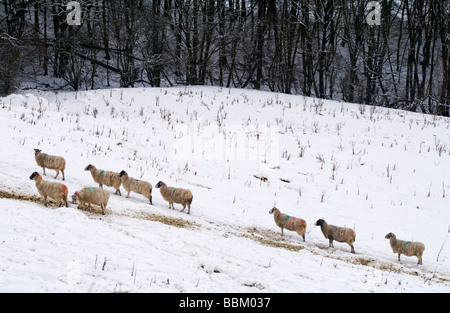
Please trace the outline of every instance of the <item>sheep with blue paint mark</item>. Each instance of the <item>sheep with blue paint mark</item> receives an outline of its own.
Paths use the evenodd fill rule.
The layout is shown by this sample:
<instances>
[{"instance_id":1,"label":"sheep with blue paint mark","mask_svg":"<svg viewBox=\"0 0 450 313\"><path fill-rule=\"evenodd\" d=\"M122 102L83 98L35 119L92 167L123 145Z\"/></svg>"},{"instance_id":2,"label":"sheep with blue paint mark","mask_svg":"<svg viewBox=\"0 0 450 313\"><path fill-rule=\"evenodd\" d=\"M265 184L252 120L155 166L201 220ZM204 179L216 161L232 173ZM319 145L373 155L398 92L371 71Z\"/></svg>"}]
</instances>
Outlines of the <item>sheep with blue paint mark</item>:
<instances>
[{"instance_id":1,"label":"sheep with blue paint mark","mask_svg":"<svg viewBox=\"0 0 450 313\"><path fill-rule=\"evenodd\" d=\"M115 194L117 194L121 195L120 189L121 183L121 179L119 175L119 173L97 169L94 165L90 164L89 165L85 167L85 171L90 171L92 177L96 183L98 183L100 188L103 188L103 185L110 186L114 187L116 190Z\"/></svg>"},{"instance_id":2,"label":"sheep with blue paint mark","mask_svg":"<svg viewBox=\"0 0 450 313\"><path fill-rule=\"evenodd\" d=\"M316 221L315 225L321 227L321 230L325 238L329 240L329 247L333 247L333 241L335 240L339 242L344 242L348 244L351 248L351 253L355 254L355 252L353 244L356 238L356 234L354 230L349 228L334 226L336 225L329 225L324 219L320 219Z\"/></svg>"},{"instance_id":3,"label":"sheep with blue paint mark","mask_svg":"<svg viewBox=\"0 0 450 313\"><path fill-rule=\"evenodd\" d=\"M80 190L75 192L72 196L72 200L74 204L78 201L80 203L78 207L79 208L87 203L90 210L91 204L101 206L103 216L105 213L109 198L109 192L108 192L101 188L93 187L85 187Z\"/></svg>"},{"instance_id":4,"label":"sheep with blue paint mark","mask_svg":"<svg viewBox=\"0 0 450 313\"><path fill-rule=\"evenodd\" d=\"M285 228L288 230L297 232L303 239L304 242L305 240L306 226L307 226L306 222L304 219L291 216L285 214L275 207L273 207L269 212L269 214L273 214L274 216L274 220L277 226L281 228L281 234L283 237L283 229Z\"/></svg>"},{"instance_id":5,"label":"sheep with blue paint mark","mask_svg":"<svg viewBox=\"0 0 450 313\"><path fill-rule=\"evenodd\" d=\"M66 162L64 158L60 156L50 155L44 153L39 149L34 149L35 153L35 160L38 166L42 167L43 171L43 174L46 175L45 170L45 168L52 169L56 171L56 175L54 178L56 179L58 176L60 171L62 172L63 180L65 180L64 169L65 171Z\"/></svg>"},{"instance_id":6,"label":"sheep with blue paint mark","mask_svg":"<svg viewBox=\"0 0 450 313\"><path fill-rule=\"evenodd\" d=\"M395 234L391 232L384 237L389 240L390 244L393 252L398 254L398 261L400 261L400 255L403 254L406 256L416 256L418 259L418 264L422 266L422 256L425 249L425 245L423 243L419 242L406 241L397 239Z\"/></svg>"},{"instance_id":7,"label":"sheep with blue paint mark","mask_svg":"<svg viewBox=\"0 0 450 313\"><path fill-rule=\"evenodd\" d=\"M181 188L169 187L163 182L159 181L155 187L160 188L160 192L165 201L169 202L169 208L174 209L173 203L178 203L183 205L182 213L185 209L187 205L188 209L187 214L190 214L190 207L193 199L193 195L190 190Z\"/></svg>"}]
</instances>

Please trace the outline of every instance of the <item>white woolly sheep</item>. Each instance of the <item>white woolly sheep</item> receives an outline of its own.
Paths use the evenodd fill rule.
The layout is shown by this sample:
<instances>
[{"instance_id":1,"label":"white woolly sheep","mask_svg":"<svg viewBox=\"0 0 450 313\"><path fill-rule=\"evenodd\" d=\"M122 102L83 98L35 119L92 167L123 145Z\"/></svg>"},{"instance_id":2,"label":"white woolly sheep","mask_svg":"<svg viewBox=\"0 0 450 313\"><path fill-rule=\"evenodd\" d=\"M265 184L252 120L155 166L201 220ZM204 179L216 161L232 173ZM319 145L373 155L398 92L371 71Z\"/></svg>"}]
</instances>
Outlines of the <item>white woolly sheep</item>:
<instances>
[{"instance_id":1,"label":"white woolly sheep","mask_svg":"<svg viewBox=\"0 0 450 313\"><path fill-rule=\"evenodd\" d=\"M101 207L103 216L105 213L106 207L108 203L109 197L109 193L103 189L94 187L85 187L80 190L75 192L72 196L73 203L76 203L77 199L80 203L79 207L87 203L90 209L91 204L98 205Z\"/></svg>"},{"instance_id":2,"label":"white woolly sheep","mask_svg":"<svg viewBox=\"0 0 450 313\"><path fill-rule=\"evenodd\" d=\"M418 264L422 265L422 256L425 249L425 245L420 242L415 242L399 240L395 237L397 236L391 232L384 237L389 240L393 253L398 253L398 261L400 261L400 255L403 254L406 256L416 256L418 259Z\"/></svg>"},{"instance_id":3,"label":"white woolly sheep","mask_svg":"<svg viewBox=\"0 0 450 313\"><path fill-rule=\"evenodd\" d=\"M59 174L60 170L62 172L63 180L65 180L65 176L64 172L66 163L64 158L60 156L49 155L44 153L42 153L42 151L38 149L34 149L35 153L35 158L37 165L43 168L43 174L46 175L45 170L45 168L52 169L56 171L56 175L54 178L56 179Z\"/></svg>"},{"instance_id":4,"label":"white woolly sheep","mask_svg":"<svg viewBox=\"0 0 450 313\"><path fill-rule=\"evenodd\" d=\"M329 247L333 247L333 240L340 242L344 242L348 244L351 248L351 253L355 253L353 244L356 238L356 234L355 231L349 228L339 227L332 225L328 225L326 221L322 219L316 221L315 225L321 227L321 230L325 238L329 239Z\"/></svg>"},{"instance_id":5,"label":"white woolly sheep","mask_svg":"<svg viewBox=\"0 0 450 313\"><path fill-rule=\"evenodd\" d=\"M91 174L95 182L98 183L100 188L103 188L103 185L110 186L114 187L116 190L115 194L117 194L121 195L120 189L121 183L121 178L119 177L119 173L114 172L110 171L101 170L97 169L94 165L90 164L89 165L85 167L85 171L90 171Z\"/></svg>"},{"instance_id":6,"label":"white woolly sheep","mask_svg":"<svg viewBox=\"0 0 450 313\"><path fill-rule=\"evenodd\" d=\"M305 220L301 218L298 218L290 216L280 212L280 210L275 207L273 207L269 212L269 214L273 214L274 216L274 220L277 226L281 228L281 235L283 235L283 229L285 228L288 230L292 231L296 231L303 239L303 241L305 241L305 237L306 227L307 225Z\"/></svg>"},{"instance_id":7,"label":"white woolly sheep","mask_svg":"<svg viewBox=\"0 0 450 313\"><path fill-rule=\"evenodd\" d=\"M172 187L168 187L164 182L160 181L156 184L156 188L160 188L161 195L169 204L169 208L174 209L173 203L183 204L183 209L180 211L183 212L187 205L188 209L187 214L190 214L190 207L193 199L193 195L191 191L186 189Z\"/></svg>"},{"instance_id":8,"label":"white woolly sheep","mask_svg":"<svg viewBox=\"0 0 450 313\"><path fill-rule=\"evenodd\" d=\"M127 192L127 197L128 199L131 191L132 191L142 195L150 201L150 204L152 204L152 186L149 182L136 179L133 178L128 176L127 172L126 172L122 170L119 174L120 179L121 177L122 185Z\"/></svg>"},{"instance_id":9,"label":"white woolly sheep","mask_svg":"<svg viewBox=\"0 0 450 313\"><path fill-rule=\"evenodd\" d=\"M44 197L44 205L48 206L47 197L51 197L58 203L60 208L64 202L66 207L68 207L68 203L67 199L68 193L68 188L63 184L55 182L45 181L43 180L41 175L37 172L33 172L29 178L31 180L35 180L35 184L40 195Z\"/></svg>"}]
</instances>

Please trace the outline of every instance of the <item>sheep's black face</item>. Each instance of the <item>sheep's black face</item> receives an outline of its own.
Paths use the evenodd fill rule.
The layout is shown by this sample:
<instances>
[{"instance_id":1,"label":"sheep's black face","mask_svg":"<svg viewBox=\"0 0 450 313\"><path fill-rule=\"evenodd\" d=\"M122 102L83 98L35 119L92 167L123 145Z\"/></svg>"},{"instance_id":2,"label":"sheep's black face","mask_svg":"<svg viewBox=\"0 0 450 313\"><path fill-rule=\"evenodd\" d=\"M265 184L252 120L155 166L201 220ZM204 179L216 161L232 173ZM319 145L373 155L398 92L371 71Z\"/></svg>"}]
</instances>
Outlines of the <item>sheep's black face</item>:
<instances>
[{"instance_id":1,"label":"sheep's black face","mask_svg":"<svg viewBox=\"0 0 450 313\"><path fill-rule=\"evenodd\" d=\"M78 199L78 194L76 193L71 196L72 200L72 203L75 204L76 204L76 203Z\"/></svg>"},{"instance_id":2,"label":"sheep's black face","mask_svg":"<svg viewBox=\"0 0 450 313\"><path fill-rule=\"evenodd\" d=\"M392 233L388 233L385 237L385 239L391 239L389 238L393 237L393 233L391 232Z\"/></svg>"},{"instance_id":3,"label":"sheep's black face","mask_svg":"<svg viewBox=\"0 0 450 313\"><path fill-rule=\"evenodd\" d=\"M323 219L320 219L316 221L315 225L318 226L322 226L324 221Z\"/></svg>"},{"instance_id":4,"label":"sheep's black face","mask_svg":"<svg viewBox=\"0 0 450 313\"><path fill-rule=\"evenodd\" d=\"M119 177L123 177L121 176L128 174L126 172L122 170L119 174Z\"/></svg>"},{"instance_id":5,"label":"sheep's black face","mask_svg":"<svg viewBox=\"0 0 450 313\"><path fill-rule=\"evenodd\" d=\"M35 156L41 153L41 150L37 149L34 149L35 153Z\"/></svg>"},{"instance_id":6,"label":"sheep's black face","mask_svg":"<svg viewBox=\"0 0 450 313\"><path fill-rule=\"evenodd\" d=\"M161 181L159 181L156 185L156 186L154 187L159 188L162 186L163 182Z\"/></svg>"},{"instance_id":7,"label":"sheep's black face","mask_svg":"<svg viewBox=\"0 0 450 313\"><path fill-rule=\"evenodd\" d=\"M86 171L90 170L93 166L90 164L89 165L85 167L85 171Z\"/></svg>"},{"instance_id":8,"label":"sheep's black face","mask_svg":"<svg viewBox=\"0 0 450 313\"><path fill-rule=\"evenodd\" d=\"M29 178L31 180L32 180L36 177L40 175L36 172L33 172Z\"/></svg>"}]
</instances>

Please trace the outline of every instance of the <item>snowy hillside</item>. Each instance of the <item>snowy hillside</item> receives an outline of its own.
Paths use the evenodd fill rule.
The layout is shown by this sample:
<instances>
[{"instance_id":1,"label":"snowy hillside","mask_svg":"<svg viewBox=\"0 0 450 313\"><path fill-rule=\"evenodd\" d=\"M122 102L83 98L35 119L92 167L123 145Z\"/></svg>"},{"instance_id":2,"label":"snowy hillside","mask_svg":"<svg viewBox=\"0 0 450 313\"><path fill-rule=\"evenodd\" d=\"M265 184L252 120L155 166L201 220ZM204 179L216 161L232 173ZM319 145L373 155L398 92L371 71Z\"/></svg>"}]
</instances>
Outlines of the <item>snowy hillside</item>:
<instances>
[{"instance_id":1,"label":"snowy hillside","mask_svg":"<svg viewBox=\"0 0 450 313\"><path fill-rule=\"evenodd\" d=\"M52 292L400 292L450 292L450 243L448 236L450 221L450 118L273 93L211 87L177 88L114 89L72 93L32 92L0 98L0 130L3 135L0 156L0 292ZM67 163L65 183L70 195L84 186L97 186L84 168L90 163L101 169L115 171L126 170L130 176L151 182L154 187L160 180L171 186L189 188L194 195L190 216L178 204L171 211L157 189L153 188L153 205L135 192L128 199L122 186L122 196L115 195L112 187L104 187L111 193L106 215L80 210L71 202L68 208L44 207L30 176L33 171L43 172L35 163L33 148L41 148L45 153L64 156ZM356 231L355 255L347 244L337 242L330 248L319 227L313 225L321 217L331 224L352 228ZM390 231L400 239L424 242L423 265L417 265L417 258L402 256L400 263L384 237ZM307 221L306 243L294 232L285 230L283 238L269 211L274 205L285 213ZM62 182L61 175L53 180L54 170L47 170L46 180Z\"/></svg>"}]
</instances>

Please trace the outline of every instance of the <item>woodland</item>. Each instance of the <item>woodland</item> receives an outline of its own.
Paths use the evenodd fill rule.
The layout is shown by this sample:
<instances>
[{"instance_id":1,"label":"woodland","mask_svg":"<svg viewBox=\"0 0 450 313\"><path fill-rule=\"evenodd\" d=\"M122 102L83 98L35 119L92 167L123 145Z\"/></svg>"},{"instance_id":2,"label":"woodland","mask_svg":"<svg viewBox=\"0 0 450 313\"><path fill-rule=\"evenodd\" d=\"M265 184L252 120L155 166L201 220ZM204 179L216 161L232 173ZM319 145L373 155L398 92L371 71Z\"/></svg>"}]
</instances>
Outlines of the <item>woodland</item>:
<instances>
[{"instance_id":1,"label":"woodland","mask_svg":"<svg viewBox=\"0 0 450 313\"><path fill-rule=\"evenodd\" d=\"M65 0L0 0L0 95L6 95L25 88L53 90L88 90L113 87L129 88L147 86L155 87L187 85L203 85L262 90L394 108L439 115L449 116L450 98L450 0L382 0L376 1L354 0L114 0L78 1L80 22L73 25L68 19L73 10Z\"/></svg>"}]
</instances>

